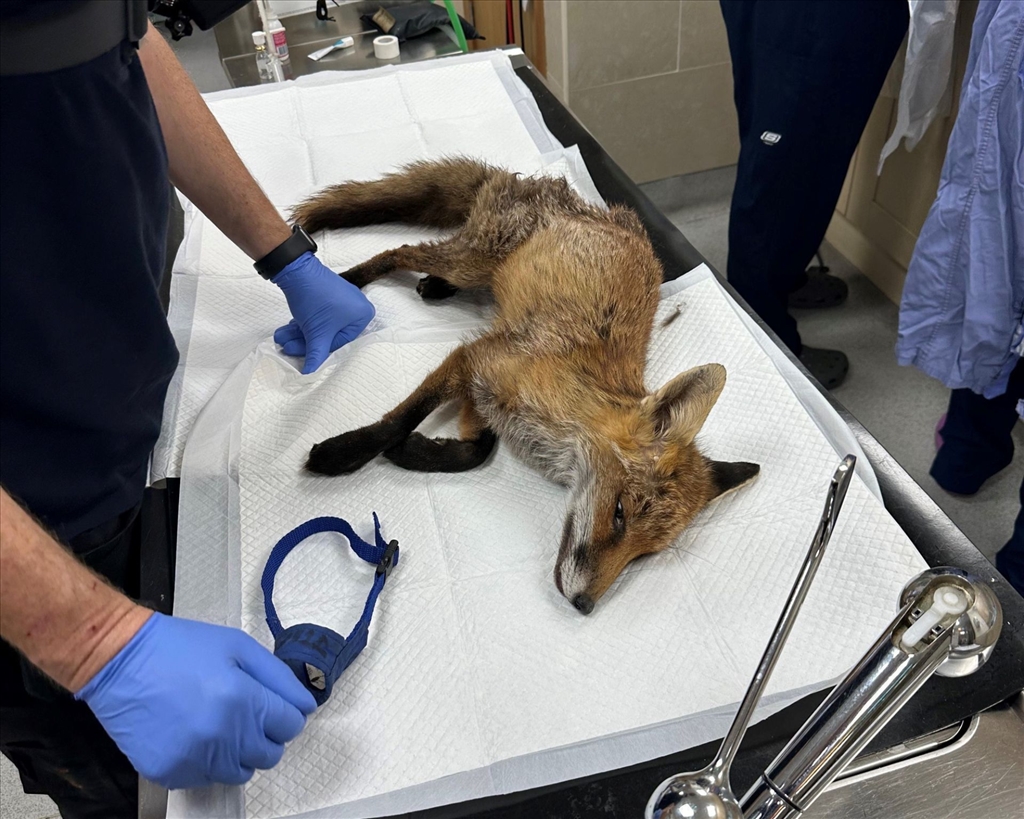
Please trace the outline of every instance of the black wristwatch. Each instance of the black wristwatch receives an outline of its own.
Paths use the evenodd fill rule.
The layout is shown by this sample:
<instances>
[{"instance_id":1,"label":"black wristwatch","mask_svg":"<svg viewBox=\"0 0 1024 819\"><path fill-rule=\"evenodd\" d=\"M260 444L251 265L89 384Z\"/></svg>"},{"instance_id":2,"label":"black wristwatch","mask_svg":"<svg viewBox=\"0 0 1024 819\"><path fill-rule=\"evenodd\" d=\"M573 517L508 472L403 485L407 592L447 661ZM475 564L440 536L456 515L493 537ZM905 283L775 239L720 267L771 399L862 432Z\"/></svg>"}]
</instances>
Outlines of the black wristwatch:
<instances>
[{"instance_id":1,"label":"black wristwatch","mask_svg":"<svg viewBox=\"0 0 1024 819\"><path fill-rule=\"evenodd\" d=\"M308 251L317 252L317 245L301 226L295 225L291 236L272 251L254 263L255 270L265 279L271 280L287 266Z\"/></svg>"}]
</instances>

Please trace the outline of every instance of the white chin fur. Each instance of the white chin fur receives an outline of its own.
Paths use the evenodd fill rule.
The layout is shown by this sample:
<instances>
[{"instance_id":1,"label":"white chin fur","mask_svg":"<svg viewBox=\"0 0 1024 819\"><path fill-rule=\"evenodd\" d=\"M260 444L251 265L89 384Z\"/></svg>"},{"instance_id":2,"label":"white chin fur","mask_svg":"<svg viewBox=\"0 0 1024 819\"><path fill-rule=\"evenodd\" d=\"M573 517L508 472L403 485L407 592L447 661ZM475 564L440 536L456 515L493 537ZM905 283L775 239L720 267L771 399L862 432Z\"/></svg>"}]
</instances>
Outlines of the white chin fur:
<instances>
[{"instance_id":1,"label":"white chin fur","mask_svg":"<svg viewBox=\"0 0 1024 819\"><path fill-rule=\"evenodd\" d=\"M589 580L588 574L582 571L576 566L572 551L558 568L563 594L567 599L571 600L577 595L586 591Z\"/></svg>"},{"instance_id":2,"label":"white chin fur","mask_svg":"<svg viewBox=\"0 0 1024 819\"><path fill-rule=\"evenodd\" d=\"M575 559L576 550L591 540L595 512L596 480L585 458L578 458L576 464L581 473L576 478L570 510L572 516L573 526L570 536L571 545L558 568L562 589L565 597L571 601L577 594L585 592L591 578L589 571Z\"/></svg>"}]
</instances>

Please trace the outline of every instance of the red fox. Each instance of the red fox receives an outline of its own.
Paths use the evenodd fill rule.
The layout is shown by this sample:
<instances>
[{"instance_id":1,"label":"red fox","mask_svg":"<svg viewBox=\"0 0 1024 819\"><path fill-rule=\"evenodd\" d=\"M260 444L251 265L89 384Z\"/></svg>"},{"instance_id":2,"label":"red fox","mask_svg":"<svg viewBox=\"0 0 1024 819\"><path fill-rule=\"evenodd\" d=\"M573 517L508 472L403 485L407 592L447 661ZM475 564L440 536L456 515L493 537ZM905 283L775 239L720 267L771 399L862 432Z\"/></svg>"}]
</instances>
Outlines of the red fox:
<instances>
[{"instance_id":1,"label":"red fox","mask_svg":"<svg viewBox=\"0 0 1024 819\"><path fill-rule=\"evenodd\" d=\"M394 221L456 230L450 238L386 251L342 274L360 288L398 269L425 273L417 288L423 299L445 298L464 288L490 288L496 307L491 329L453 350L410 396L376 423L313 445L305 468L322 476L354 472L379 454L402 468L421 471L455 472L475 468L485 462L499 437L515 455L570 490L570 497L554 574L555 585L577 610L587 615L630 560L665 549L708 502L751 481L760 472L757 463L712 461L699 453L694 440L725 385L726 370L713 362L680 374L652 394L644 386L644 369L663 273L643 227L633 212L617 205L605 210L584 202L562 178L528 178L464 158L415 163L373 182L349 182L327 188L294 208L293 218L309 232ZM461 406L459 439L429 439L414 430L432 411L450 401Z\"/></svg>"}]
</instances>

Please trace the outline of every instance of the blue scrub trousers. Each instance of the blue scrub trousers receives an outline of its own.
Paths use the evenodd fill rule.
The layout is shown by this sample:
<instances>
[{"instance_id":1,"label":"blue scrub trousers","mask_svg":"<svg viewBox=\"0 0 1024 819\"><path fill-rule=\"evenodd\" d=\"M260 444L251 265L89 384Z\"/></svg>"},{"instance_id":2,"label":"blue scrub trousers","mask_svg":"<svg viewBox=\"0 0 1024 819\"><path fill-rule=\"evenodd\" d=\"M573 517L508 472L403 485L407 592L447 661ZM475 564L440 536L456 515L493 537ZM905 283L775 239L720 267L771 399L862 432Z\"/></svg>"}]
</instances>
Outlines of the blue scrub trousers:
<instances>
[{"instance_id":1,"label":"blue scrub trousers","mask_svg":"<svg viewBox=\"0 0 1024 819\"><path fill-rule=\"evenodd\" d=\"M854 152L908 25L907 3L896 0L721 0L732 62L741 147L730 214L727 277L740 294L797 356L803 350L795 320L787 312L788 295L805 283L805 269L824 238Z\"/></svg>"}]
</instances>

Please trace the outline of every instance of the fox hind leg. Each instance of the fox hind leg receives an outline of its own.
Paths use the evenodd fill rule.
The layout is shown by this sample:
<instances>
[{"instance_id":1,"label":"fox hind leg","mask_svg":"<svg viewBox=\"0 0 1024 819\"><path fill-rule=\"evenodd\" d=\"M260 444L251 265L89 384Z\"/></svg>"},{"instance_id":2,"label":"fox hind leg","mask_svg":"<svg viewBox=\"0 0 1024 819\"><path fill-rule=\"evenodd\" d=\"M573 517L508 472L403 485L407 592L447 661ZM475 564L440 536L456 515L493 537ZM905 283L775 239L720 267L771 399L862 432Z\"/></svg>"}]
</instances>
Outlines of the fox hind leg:
<instances>
[{"instance_id":1,"label":"fox hind leg","mask_svg":"<svg viewBox=\"0 0 1024 819\"><path fill-rule=\"evenodd\" d=\"M457 237L439 242L408 245L382 252L342 274L343 278L360 288L398 270L410 270L424 273L436 280L418 289L424 299L443 298L448 289L477 288L489 286L496 262L468 245Z\"/></svg>"},{"instance_id":2,"label":"fox hind leg","mask_svg":"<svg viewBox=\"0 0 1024 819\"><path fill-rule=\"evenodd\" d=\"M428 438L420 433L412 432L403 442L383 452L384 457L403 469L425 472L459 472L471 470L483 464L492 452L497 440L496 436L476 410L471 398L466 398L463 403L460 418L460 438Z\"/></svg>"},{"instance_id":3,"label":"fox hind leg","mask_svg":"<svg viewBox=\"0 0 1024 819\"><path fill-rule=\"evenodd\" d=\"M459 292L459 288L452 285L442 278L438 276L428 274L421 279L417 285L417 291L423 300L428 301L435 301L449 298Z\"/></svg>"}]
</instances>

